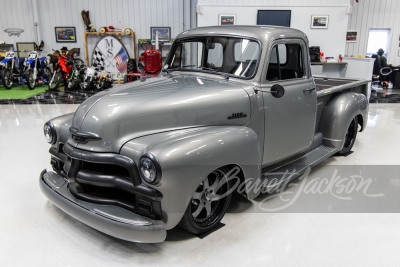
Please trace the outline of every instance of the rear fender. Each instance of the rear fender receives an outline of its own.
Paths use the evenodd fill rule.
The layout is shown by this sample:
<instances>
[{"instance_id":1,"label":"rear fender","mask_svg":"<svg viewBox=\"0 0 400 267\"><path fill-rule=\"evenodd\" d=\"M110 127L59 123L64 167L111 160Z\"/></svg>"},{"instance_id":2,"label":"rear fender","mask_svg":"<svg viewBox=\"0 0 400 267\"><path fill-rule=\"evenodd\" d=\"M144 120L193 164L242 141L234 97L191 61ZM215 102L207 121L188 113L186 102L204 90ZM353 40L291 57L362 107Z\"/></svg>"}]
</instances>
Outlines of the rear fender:
<instances>
[{"instance_id":1,"label":"rear fender","mask_svg":"<svg viewBox=\"0 0 400 267\"><path fill-rule=\"evenodd\" d=\"M211 126L163 133L137 138L126 143L119 152L138 163L141 156L146 154L154 156L161 167L162 175L160 182L155 185L149 185L163 194L162 208L167 217L167 230L175 227L181 219L197 187L208 175L218 168L232 164L238 165L246 178L259 178L261 171L260 167L261 159L260 143L255 132L251 129L244 126ZM254 198L253 193L249 192L248 198Z\"/></svg>"},{"instance_id":2,"label":"rear fender","mask_svg":"<svg viewBox=\"0 0 400 267\"><path fill-rule=\"evenodd\" d=\"M362 126L361 131L364 129L367 123L368 115L368 102L366 96L360 93L349 92L343 93L333 97L326 105L320 121L319 130L323 135L325 145L336 147L340 150L344 144L344 138L352 119L357 116L359 117L359 122Z\"/></svg>"}]
</instances>

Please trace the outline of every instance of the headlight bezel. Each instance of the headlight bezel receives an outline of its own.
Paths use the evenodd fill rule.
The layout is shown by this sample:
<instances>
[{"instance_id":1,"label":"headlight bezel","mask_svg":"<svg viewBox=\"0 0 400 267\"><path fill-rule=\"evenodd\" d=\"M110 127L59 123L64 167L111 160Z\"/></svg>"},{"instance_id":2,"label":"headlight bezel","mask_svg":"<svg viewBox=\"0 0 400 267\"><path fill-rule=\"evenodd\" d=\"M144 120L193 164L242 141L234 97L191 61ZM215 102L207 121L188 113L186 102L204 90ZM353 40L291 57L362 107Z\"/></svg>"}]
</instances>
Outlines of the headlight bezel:
<instances>
[{"instance_id":1,"label":"headlight bezel","mask_svg":"<svg viewBox=\"0 0 400 267\"><path fill-rule=\"evenodd\" d=\"M152 154L146 153L140 157L138 164L138 168L139 174L142 180L143 181L148 184L153 184L151 185L157 184L160 182L162 175L161 167L157 159ZM155 172L155 176L153 180L148 180L144 175L142 171L143 162L146 160L149 160L152 164L154 166Z\"/></svg>"},{"instance_id":2,"label":"headlight bezel","mask_svg":"<svg viewBox=\"0 0 400 267\"><path fill-rule=\"evenodd\" d=\"M57 139L56 131L55 130L53 126L50 122L46 122L43 127L43 130L46 141L50 144L52 144L56 143ZM50 140L46 137L47 131L51 134L51 140Z\"/></svg>"}]
</instances>

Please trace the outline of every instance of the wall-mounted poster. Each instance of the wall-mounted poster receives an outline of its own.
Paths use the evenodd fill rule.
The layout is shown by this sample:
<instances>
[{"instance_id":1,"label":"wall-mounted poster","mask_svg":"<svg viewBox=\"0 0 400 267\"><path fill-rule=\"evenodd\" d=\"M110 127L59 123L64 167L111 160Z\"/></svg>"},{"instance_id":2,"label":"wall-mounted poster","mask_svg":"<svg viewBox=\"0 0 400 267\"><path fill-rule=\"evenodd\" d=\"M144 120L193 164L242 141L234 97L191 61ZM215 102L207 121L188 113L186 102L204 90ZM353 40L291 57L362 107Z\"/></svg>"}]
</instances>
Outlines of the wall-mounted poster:
<instances>
[{"instance_id":1,"label":"wall-mounted poster","mask_svg":"<svg viewBox=\"0 0 400 267\"><path fill-rule=\"evenodd\" d=\"M151 41L154 42L155 42L156 38L156 34L158 31L159 42L171 42L171 27L151 27Z\"/></svg>"},{"instance_id":2,"label":"wall-mounted poster","mask_svg":"<svg viewBox=\"0 0 400 267\"><path fill-rule=\"evenodd\" d=\"M117 80L123 80L125 75L127 72L127 66L129 55L126 49L119 39L110 35L106 35L97 42L93 51L92 58L92 66L102 71L110 72L112 79Z\"/></svg>"},{"instance_id":3,"label":"wall-mounted poster","mask_svg":"<svg viewBox=\"0 0 400 267\"><path fill-rule=\"evenodd\" d=\"M326 29L328 28L329 16L323 15L315 15L311 16L311 28L316 29Z\"/></svg>"},{"instance_id":4,"label":"wall-mounted poster","mask_svg":"<svg viewBox=\"0 0 400 267\"><path fill-rule=\"evenodd\" d=\"M56 42L59 43L75 43L76 41L76 32L75 27L55 27Z\"/></svg>"},{"instance_id":5,"label":"wall-mounted poster","mask_svg":"<svg viewBox=\"0 0 400 267\"><path fill-rule=\"evenodd\" d=\"M234 14L219 14L219 25L235 25L236 15Z\"/></svg>"},{"instance_id":6,"label":"wall-mounted poster","mask_svg":"<svg viewBox=\"0 0 400 267\"><path fill-rule=\"evenodd\" d=\"M358 42L358 31L354 30L348 30L346 34L346 42Z\"/></svg>"}]
</instances>

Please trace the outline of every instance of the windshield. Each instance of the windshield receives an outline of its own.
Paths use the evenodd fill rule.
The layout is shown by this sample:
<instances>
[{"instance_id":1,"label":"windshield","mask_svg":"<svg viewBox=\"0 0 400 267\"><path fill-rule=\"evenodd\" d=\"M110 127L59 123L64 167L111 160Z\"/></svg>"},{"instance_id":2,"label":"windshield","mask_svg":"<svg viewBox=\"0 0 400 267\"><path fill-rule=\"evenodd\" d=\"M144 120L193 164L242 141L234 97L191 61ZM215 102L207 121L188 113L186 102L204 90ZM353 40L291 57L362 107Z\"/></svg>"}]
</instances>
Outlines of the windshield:
<instances>
[{"instance_id":1,"label":"windshield","mask_svg":"<svg viewBox=\"0 0 400 267\"><path fill-rule=\"evenodd\" d=\"M201 37L174 41L174 45L170 52L170 55L167 61L168 66L167 71L177 70L182 71L200 71L207 72L229 76L234 76L244 78L250 78L254 76L257 67L260 54L260 47L258 42L244 38L228 37Z\"/></svg>"}]
</instances>

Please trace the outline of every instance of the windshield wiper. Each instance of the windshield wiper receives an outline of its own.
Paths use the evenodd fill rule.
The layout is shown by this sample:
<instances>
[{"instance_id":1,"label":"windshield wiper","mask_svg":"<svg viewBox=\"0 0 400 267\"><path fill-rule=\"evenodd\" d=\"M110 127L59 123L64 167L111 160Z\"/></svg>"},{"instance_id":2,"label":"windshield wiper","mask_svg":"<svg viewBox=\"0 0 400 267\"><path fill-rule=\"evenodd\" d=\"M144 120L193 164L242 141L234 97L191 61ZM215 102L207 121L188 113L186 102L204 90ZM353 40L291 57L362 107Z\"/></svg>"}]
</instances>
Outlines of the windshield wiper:
<instances>
[{"instance_id":1,"label":"windshield wiper","mask_svg":"<svg viewBox=\"0 0 400 267\"><path fill-rule=\"evenodd\" d=\"M230 75L226 73L216 71L216 70L211 68L205 67L199 67L199 69L204 70L211 71L213 73L220 75L226 79L227 80L228 80Z\"/></svg>"}]
</instances>

